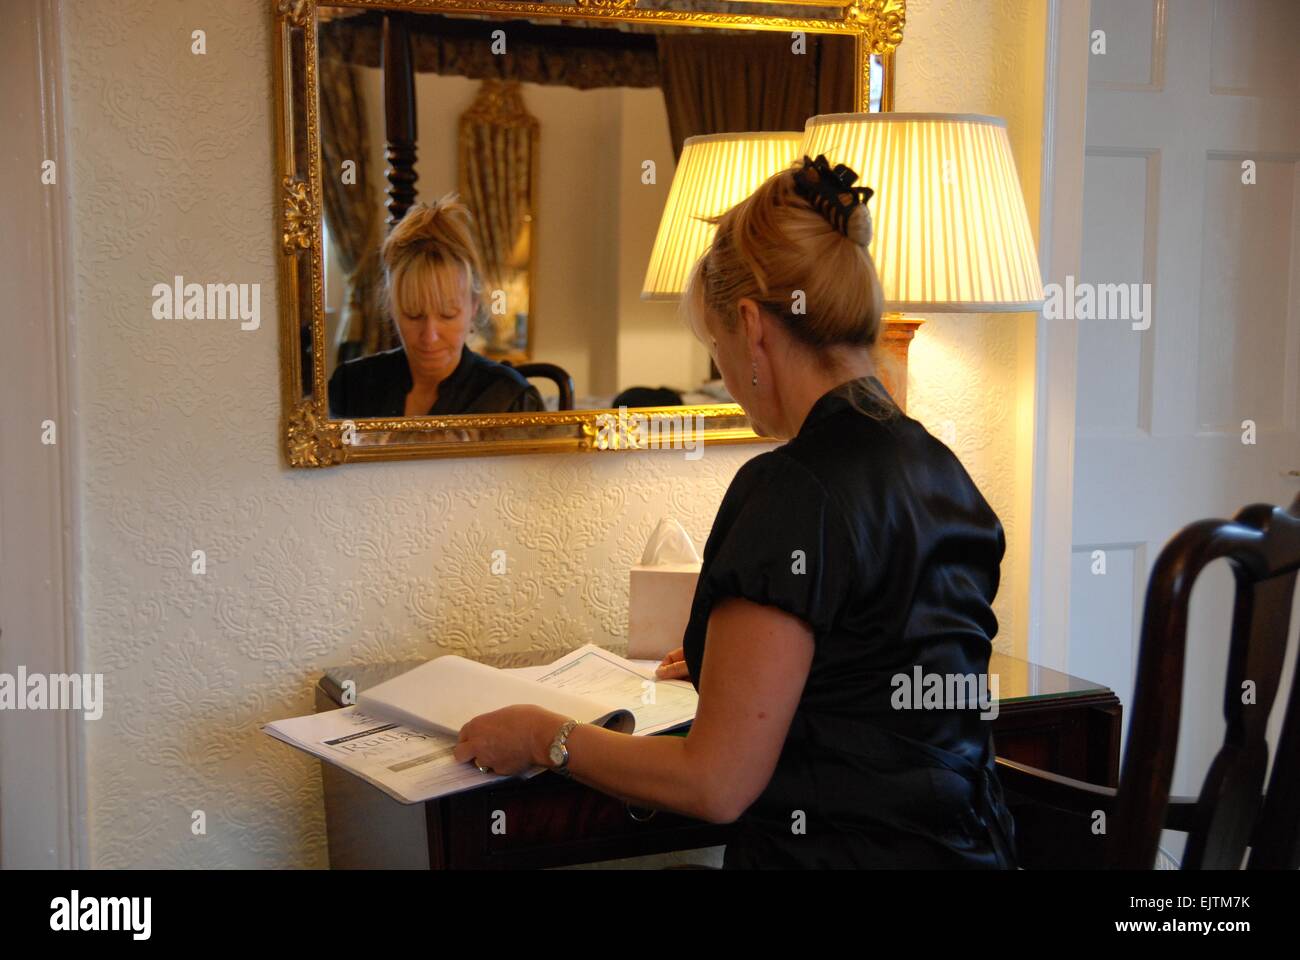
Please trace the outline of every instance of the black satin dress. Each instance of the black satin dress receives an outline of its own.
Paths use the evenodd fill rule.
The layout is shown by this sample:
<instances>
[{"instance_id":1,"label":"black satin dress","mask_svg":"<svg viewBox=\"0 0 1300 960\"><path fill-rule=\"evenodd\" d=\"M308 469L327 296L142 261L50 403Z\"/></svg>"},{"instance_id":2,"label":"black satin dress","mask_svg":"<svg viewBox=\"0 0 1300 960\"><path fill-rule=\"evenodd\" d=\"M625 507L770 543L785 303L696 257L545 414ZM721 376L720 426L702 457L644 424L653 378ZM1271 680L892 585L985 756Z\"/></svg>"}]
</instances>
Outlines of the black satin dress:
<instances>
[{"instance_id":1,"label":"black satin dress","mask_svg":"<svg viewBox=\"0 0 1300 960\"><path fill-rule=\"evenodd\" d=\"M772 781L739 820L724 857L725 868L1013 868L1015 830L994 771L991 730L978 705L915 709L897 677L973 675L984 682L997 622L990 606L997 590L1005 540L1000 522L953 453L915 421L897 412L883 421L858 412L837 388L818 400L793 440L744 464L724 497L707 543L684 643L685 660L699 689L708 618L714 603L730 595L777 607L806 621L814 632L816 652Z\"/></svg>"},{"instance_id":2,"label":"black satin dress","mask_svg":"<svg viewBox=\"0 0 1300 960\"><path fill-rule=\"evenodd\" d=\"M545 409L540 393L516 370L481 356L463 345L459 362L452 373L439 384L437 401L425 415L434 416L464 414L541 411ZM330 416L334 418L400 418L405 416L406 395L412 390L413 381L404 348L399 347L344 363L335 370L328 384Z\"/></svg>"}]
</instances>

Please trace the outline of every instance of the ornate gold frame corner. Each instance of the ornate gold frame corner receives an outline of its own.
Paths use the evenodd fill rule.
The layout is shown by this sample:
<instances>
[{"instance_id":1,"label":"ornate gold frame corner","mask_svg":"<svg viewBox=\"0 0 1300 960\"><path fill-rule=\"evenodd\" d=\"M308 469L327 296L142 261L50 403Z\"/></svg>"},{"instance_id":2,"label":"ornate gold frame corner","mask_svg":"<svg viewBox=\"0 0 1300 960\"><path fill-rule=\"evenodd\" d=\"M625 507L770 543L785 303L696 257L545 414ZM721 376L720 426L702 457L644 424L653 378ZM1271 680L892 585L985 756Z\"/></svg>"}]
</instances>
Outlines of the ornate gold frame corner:
<instances>
[{"instance_id":1,"label":"ornate gold frame corner","mask_svg":"<svg viewBox=\"0 0 1300 960\"><path fill-rule=\"evenodd\" d=\"M276 169L282 413L281 433L285 458L290 467L326 467L354 461L659 448L690 449L689 443L743 443L766 439L754 433L737 404L610 411L597 410L343 421L329 419L322 364L313 364L311 391L305 390L301 348L303 323L310 323L313 357L324 356L323 269L316 31L319 21L318 0L270 0L273 32L277 134ZM870 109L870 56L881 56L885 70L882 110L893 110L894 50L903 38L907 0L716 0L721 12L638 9L634 0L571 0L570 4L527 2L523 0L335 0L327 6L411 12L464 13L563 20L654 23L703 28L791 31L853 36L859 68L855 73L855 99L860 110ZM771 7L819 7L823 16L795 17L775 13Z\"/></svg>"}]
</instances>

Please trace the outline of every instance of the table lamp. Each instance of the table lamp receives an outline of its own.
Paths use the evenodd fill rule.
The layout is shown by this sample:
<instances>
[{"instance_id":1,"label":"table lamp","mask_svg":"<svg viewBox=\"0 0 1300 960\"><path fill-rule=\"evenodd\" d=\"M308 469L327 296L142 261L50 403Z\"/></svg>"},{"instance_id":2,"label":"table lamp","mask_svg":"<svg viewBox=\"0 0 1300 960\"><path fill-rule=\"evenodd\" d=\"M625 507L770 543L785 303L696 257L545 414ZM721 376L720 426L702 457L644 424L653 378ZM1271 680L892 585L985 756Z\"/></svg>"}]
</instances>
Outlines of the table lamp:
<instances>
[{"instance_id":1,"label":"table lamp","mask_svg":"<svg viewBox=\"0 0 1300 960\"><path fill-rule=\"evenodd\" d=\"M682 297L691 271L710 243L716 227L699 218L719 215L749 196L765 179L790 166L800 155L799 146L804 135L798 132L747 132L696 136L686 138L670 189L643 284L642 300L670 300Z\"/></svg>"},{"instance_id":2,"label":"table lamp","mask_svg":"<svg viewBox=\"0 0 1300 960\"><path fill-rule=\"evenodd\" d=\"M873 238L869 248L880 276L885 303L881 379L900 406L906 406L907 348L922 320L902 317L903 311L976 313L1037 311L1044 299L1037 254L1003 119L976 115L894 112L820 115L808 120L798 154L814 158L823 153L832 167L843 162L859 175L854 185L872 187Z\"/></svg>"}]
</instances>

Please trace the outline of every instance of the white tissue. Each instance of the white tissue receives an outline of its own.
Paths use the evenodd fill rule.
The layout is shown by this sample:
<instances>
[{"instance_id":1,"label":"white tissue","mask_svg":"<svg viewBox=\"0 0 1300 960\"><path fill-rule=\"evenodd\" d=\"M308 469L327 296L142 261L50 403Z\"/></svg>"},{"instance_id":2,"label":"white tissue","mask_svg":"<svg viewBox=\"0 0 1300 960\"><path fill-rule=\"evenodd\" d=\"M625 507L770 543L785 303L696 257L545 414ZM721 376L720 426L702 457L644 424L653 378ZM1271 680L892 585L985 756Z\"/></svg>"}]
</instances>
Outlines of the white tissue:
<instances>
[{"instance_id":1,"label":"white tissue","mask_svg":"<svg viewBox=\"0 0 1300 960\"><path fill-rule=\"evenodd\" d=\"M659 523L650 537L644 550L640 562L641 566L658 566L672 564L698 564L702 561L690 536L676 519L666 516Z\"/></svg>"},{"instance_id":2,"label":"white tissue","mask_svg":"<svg viewBox=\"0 0 1300 960\"><path fill-rule=\"evenodd\" d=\"M663 518L648 540L640 562L631 568L629 590L628 659L661 659L670 651L682 645L701 566L701 560L693 542L679 522L671 518Z\"/></svg>"}]
</instances>

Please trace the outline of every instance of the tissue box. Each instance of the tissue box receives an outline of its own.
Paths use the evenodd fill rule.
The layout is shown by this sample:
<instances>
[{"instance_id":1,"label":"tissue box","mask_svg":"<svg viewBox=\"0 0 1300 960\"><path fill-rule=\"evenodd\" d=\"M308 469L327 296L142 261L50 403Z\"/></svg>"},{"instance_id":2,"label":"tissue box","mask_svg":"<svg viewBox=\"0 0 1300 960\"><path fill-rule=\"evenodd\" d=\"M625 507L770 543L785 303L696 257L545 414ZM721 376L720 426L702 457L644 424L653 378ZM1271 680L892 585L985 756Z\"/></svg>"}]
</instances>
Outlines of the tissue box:
<instances>
[{"instance_id":1,"label":"tissue box","mask_svg":"<svg viewBox=\"0 0 1300 960\"><path fill-rule=\"evenodd\" d=\"M630 572L629 639L627 658L632 659L661 659L670 651L682 645L683 634L688 621L701 563L675 563L652 565L633 565Z\"/></svg>"}]
</instances>

